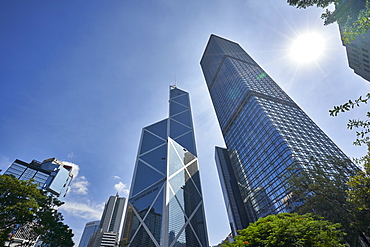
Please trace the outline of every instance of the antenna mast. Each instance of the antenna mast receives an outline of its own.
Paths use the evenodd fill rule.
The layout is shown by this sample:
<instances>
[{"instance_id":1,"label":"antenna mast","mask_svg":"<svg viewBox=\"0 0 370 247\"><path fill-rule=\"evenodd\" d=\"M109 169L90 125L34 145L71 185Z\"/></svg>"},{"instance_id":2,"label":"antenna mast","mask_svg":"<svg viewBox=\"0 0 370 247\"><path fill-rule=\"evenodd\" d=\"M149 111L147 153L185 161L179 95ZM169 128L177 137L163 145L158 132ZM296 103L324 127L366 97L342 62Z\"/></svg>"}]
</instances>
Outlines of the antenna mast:
<instances>
[{"instance_id":1,"label":"antenna mast","mask_svg":"<svg viewBox=\"0 0 370 247\"><path fill-rule=\"evenodd\" d=\"M176 73L175 75L175 80L174 85L170 85L171 90L172 89L177 88Z\"/></svg>"}]
</instances>

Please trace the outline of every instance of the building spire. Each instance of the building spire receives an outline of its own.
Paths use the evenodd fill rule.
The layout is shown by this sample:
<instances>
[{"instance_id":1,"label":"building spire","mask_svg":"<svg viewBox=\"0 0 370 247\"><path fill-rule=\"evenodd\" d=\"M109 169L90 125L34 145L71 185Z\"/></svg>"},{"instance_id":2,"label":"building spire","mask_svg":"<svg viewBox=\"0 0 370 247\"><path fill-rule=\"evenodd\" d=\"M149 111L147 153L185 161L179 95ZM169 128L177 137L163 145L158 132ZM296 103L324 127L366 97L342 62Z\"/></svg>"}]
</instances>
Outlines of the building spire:
<instances>
[{"instance_id":1,"label":"building spire","mask_svg":"<svg viewBox=\"0 0 370 247\"><path fill-rule=\"evenodd\" d=\"M174 89L177 88L176 74L175 73L175 78L174 85L170 85L170 89Z\"/></svg>"}]
</instances>

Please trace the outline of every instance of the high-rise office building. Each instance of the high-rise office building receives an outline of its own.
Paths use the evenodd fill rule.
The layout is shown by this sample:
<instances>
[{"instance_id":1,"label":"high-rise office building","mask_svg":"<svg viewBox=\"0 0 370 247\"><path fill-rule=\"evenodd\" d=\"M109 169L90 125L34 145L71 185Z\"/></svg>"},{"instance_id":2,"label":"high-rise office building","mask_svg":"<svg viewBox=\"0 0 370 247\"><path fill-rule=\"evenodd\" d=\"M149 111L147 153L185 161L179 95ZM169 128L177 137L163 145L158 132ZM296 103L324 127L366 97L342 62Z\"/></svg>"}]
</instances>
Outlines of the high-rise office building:
<instances>
[{"instance_id":1,"label":"high-rise office building","mask_svg":"<svg viewBox=\"0 0 370 247\"><path fill-rule=\"evenodd\" d=\"M16 159L5 172L4 175L8 174L13 175L18 179L24 180L28 180L32 178L39 186L39 188L44 190L61 200L66 194L73 177L72 172L72 167L64 164L55 158L50 158L41 162L34 160L29 163L24 162L20 160Z\"/></svg>"},{"instance_id":2,"label":"high-rise office building","mask_svg":"<svg viewBox=\"0 0 370 247\"><path fill-rule=\"evenodd\" d=\"M86 223L83 233L80 240L79 245L78 247L87 247L90 238L94 233L98 231L100 223L100 220L96 221L93 221Z\"/></svg>"},{"instance_id":3,"label":"high-rise office building","mask_svg":"<svg viewBox=\"0 0 370 247\"><path fill-rule=\"evenodd\" d=\"M122 241L132 247L139 247L143 246L150 247L186 247L208 247L208 241L199 172L190 104L189 94L172 85L170 89L169 112L169 118L143 128L129 197Z\"/></svg>"},{"instance_id":4,"label":"high-rise office building","mask_svg":"<svg viewBox=\"0 0 370 247\"><path fill-rule=\"evenodd\" d=\"M249 223L249 222L243 202L241 195L239 190L238 183L234 174L233 168L229 154L227 149L216 146L215 155L216 164L220 180L221 187L224 198L226 210L228 215L231 231L234 237L237 229L244 229Z\"/></svg>"},{"instance_id":5,"label":"high-rise office building","mask_svg":"<svg viewBox=\"0 0 370 247\"><path fill-rule=\"evenodd\" d=\"M357 74L366 80L370 82L370 30L368 33L360 35L355 36L354 39L349 42L351 43L342 43L346 48L347 55L349 66Z\"/></svg>"},{"instance_id":6,"label":"high-rise office building","mask_svg":"<svg viewBox=\"0 0 370 247\"><path fill-rule=\"evenodd\" d=\"M102 247L100 246L109 247L114 247L118 246L119 238L119 233L122 221L124 209L125 201L126 199L123 197L119 197L118 194L115 196L110 196L105 206L100 222L98 230L91 236L87 246L90 247Z\"/></svg>"},{"instance_id":7,"label":"high-rise office building","mask_svg":"<svg viewBox=\"0 0 370 247\"><path fill-rule=\"evenodd\" d=\"M290 195L285 187L284 174L288 173L287 168L293 163L302 165L303 170L309 163L311 157L315 157L318 161L327 161L328 157L336 157L340 159L348 158L333 142L243 49L236 43L215 35L211 35L201 61L201 65L227 149L216 148L216 160L231 227L234 235L238 229L246 228L247 224L267 215L290 211L287 202Z\"/></svg>"},{"instance_id":8,"label":"high-rise office building","mask_svg":"<svg viewBox=\"0 0 370 247\"><path fill-rule=\"evenodd\" d=\"M343 4L337 5L334 12L342 13L340 14L347 18L341 18L337 21L339 26L343 46L345 46L348 60L349 67L353 69L354 73L360 76L366 80L370 82L370 30L363 34L359 35L354 35L353 40L348 40L348 42L344 42L344 37L343 33L347 31L350 26L354 24L352 23L357 20L360 12L366 10L366 0L351 1L351 6L349 9L347 4Z\"/></svg>"}]
</instances>

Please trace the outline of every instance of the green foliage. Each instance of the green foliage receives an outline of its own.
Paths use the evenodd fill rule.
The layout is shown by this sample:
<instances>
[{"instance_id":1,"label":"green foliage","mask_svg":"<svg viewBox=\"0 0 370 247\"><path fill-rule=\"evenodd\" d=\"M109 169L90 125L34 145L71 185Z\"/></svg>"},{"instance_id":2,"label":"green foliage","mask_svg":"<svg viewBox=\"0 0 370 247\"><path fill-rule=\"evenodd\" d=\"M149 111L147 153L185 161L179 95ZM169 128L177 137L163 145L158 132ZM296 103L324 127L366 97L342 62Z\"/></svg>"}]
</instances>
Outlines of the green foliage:
<instances>
[{"instance_id":1,"label":"green foliage","mask_svg":"<svg viewBox=\"0 0 370 247\"><path fill-rule=\"evenodd\" d=\"M324 8L328 7L330 4L336 2L333 0L288 0L289 5L295 6L298 8L304 8L304 9L308 7L314 6Z\"/></svg>"},{"instance_id":2,"label":"green foliage","mask_svg":"<svg viewBox=\"0 0 370 247\"><path fill-rule=\"evenodd\" d=\"M65 247L73 246L74 244L72 240L73 234L69 227L62 223L63 217L56 209L63 204L57 199L37 188L37 185L33 183L33 180L25 181L16 179L14 176L4 175L0 175L0 246L4 246L4 243L16 224L22 225L28 223L32 223L33 228L31 230L41 237L45 246L56 247L64 246Z\"/></svg>"},{"instance_id":3,"label":"green foliage","mask_svg":"<svg viewBox=\"0 0 370 247\"><path fill-rule=\"evenodd\" d=\"M364 144L367 145L368 150L366 155L359 159L354 159L359 166L363 166L364 170L359 170L356 174L351 176L346 184L348 185L348 189L346 190L347 196L347 202L351 204L353 207L351 211L354 217L354 221L357 228L359 229L361 238L370 246L370 243L363 234L370 234L370 139L368 135L370 132L370 120L349 120L346 128L353 129L359 129L356 133L357 138L353 145L360 145ZM350 100L345 104L338 106L334 106L334 109L329 111L331 116L336 116L341 112L345 112L350 110L363 104L366 104L370 98L370 92L364 98L360 97L354 101ZM366 118L370 118L370 111L367 111Z\"/></svg>"},{"instance_id":4,"label":"green foliage","mask_svg":"<svg viewBox=\"0 0 370 247\"><path fill-rule=\"evenodd\" d=\"M7 239L7 235L11 232L15 224L23 224L27 222L31 222L35 218L35 214L39 206L38 202L43 196L41 192L37 187L37 185L33 184L32 181L25 181L16 179L12 176L6 175L0 175L0 246Z\"/></svg>"},{"instance_id":5,"label":"green foliage","mask_svg":"<svg viewBox=\"0 0 370 247\"><path fill-rule=\"evenodd\" d=\"M368 246L370 246L370 243L362 233L370 234L369 228L370 230L370 145L368 145L368 153L361 160L365 170L358 171L357 175L351 176L347 184L349 185L349 189L346 191L348 196L347 200L355 206L354 213L357 220L357 224L361 230L361 236L364 241L367 241Z\"/></svg>"},{"instance_id":6,"label":"green foliage","mask_svg":"<svg viewBox=\"0 0 370 247\"><path fill-rule=\"evenodd\" d=\"M60 246L67 247L75 245L72 240L73 234L71 229L69 229L68 225L63 224L63 218L62 214L57 211L57 208L64 204L56 198L52 196L48 196L44 193L45 197L37 201L40 205L39 209L36 213L36 217L35 222L37 223L35 228L33 229L41 238L44 244L50 247L56 247Z\"/></svg>"},{"instance_id":7,"label":"green foliage","mask_svg":"<svg viewBox=\"0 0 370 247\"><path fill-rule=\"evenodd\" d=\"M366 227L362 227L364 222L370 222L370 214L366 213L359 217L356 212L356 207L352 202L347 200L348 197L347 192L351 187L347 184L350 176L355 176L359 170L353 164L350 160L341 161L339 160L330 160L325 162L312 159L310 163L306 165L304 171L300 165L293 165L290 169L294 175L287 180L287 188L292 194L292 200L296 206L293 210L299 214L312 213L322 216L331 222L340 223L347 234L345 240L353 246L359 246L358 237L362 231L370 233ZM303 201L305 202L302 205L296 204Z\"/></svg>"},{"instance_id":8,"label":"green foliage","mask_svg":"<svg viewBox=\"0 0 370 247\"><path fill-rule=\"evenodd\" d=\"M362 103L367 104L367 102L370 98L370 93L369 93L364 97L366 98L362 98L362 96L355 100L354 101L350 100L346 103L342 105L338 106L334 106L334 109L330 110L329 111L329 112L331 116L336 116L341 112L345 112L356 107L359 107Z\"/></svg>"},{"instance_id":9,"label":"green foliage","mask_svg":"<svg viewBox=\"0 0 370 247\"><path fill-rule=\"evenodd\" d=\"M239 235L237 235L232 243L226 243L222 246L247 246L252 247L263 246L270 247L280 246L303 247L303 246L342 247L346 246L343 238L345 234L339 229L341 224L334 224L324 220L322 217L311 214L298 215L297 213L292 214L286 213L276 215L272 215L262 218L251 224L245 229L239 231Z\"/></svg>"},{"instance_id":10,"label":"green foliage","mask_svg":"<svg viewBox=\"0 0 370 247\"><path fill-rule=\"evenodd\" d=\"M359 211L366 211L370 212L370 146L368 146L368 151L367 155L362 158L364 167L364 170L359 171L357 175L351 177L348 183L350 188L347 192L348 196L348 200L356 205Z\"/></svg>"},{"instance_id":11,"label":"green foliage","mask_svg":"<svg viewBox=\"0 0 370 247\"><path fill-rule=\"evenodd\" d=\"M343 40L345 43L349 43L357 35L365 34L369 31L370 25L370 0L287 0L288 4L294 6L298 8L305 8L313 6L322 8L326 8L324 12L321 17L324 21L324 25L327 25L336 22L341 25ZM327 8L330 4L334 4L336 10L331 11Z\"/></svg>"},{"instance_id":12,"label":"green foliage","mask_svg":"<svg viewBox=\"0 0 370 247\"><path fill-rule=\"evenodd\" d=\"M366 135L370 134L370 121L368 120L358 120L354 119L349 121L346 128L351 129L359 129L356 133L357 138L354 144L357 145L367 144L368 145L370 141L370 137ZM344 104L339 106L334 106L334 109L330 110L329 111L330 115L332 116L336 116L341 112L345 112L350 110L356 107L358 107L362 104L367 104L370 98L370 93L368 93L363 99L361 95L360 97L354 101L350 100ZM369 110L366 114L366 118L370 118L370 112Z\"/></svg>"}]
</instances>

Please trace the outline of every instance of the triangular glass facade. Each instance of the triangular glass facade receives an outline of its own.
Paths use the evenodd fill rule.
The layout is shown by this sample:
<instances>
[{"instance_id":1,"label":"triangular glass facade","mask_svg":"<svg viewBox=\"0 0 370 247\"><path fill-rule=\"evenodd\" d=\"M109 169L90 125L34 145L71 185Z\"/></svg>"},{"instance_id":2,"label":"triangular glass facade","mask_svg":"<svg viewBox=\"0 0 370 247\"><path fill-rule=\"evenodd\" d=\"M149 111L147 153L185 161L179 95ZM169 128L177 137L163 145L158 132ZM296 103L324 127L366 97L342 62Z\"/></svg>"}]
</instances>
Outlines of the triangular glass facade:
<instances>
[{"instance_id":1,"label":"triangular glass facade","mask_svg":"<svg viewBox=\"0 0 370 247\"><path fill-rule=\"evenodd\" d=\"M140 145L130 192L122 237L122 241L132 247L152 246L157 247L186 247L208 247L208 241L199 173L196 152L189 97L188 93L173 86L170 91L170 117L147 127L143 129Z\"/></svg>"}]
</instances>

